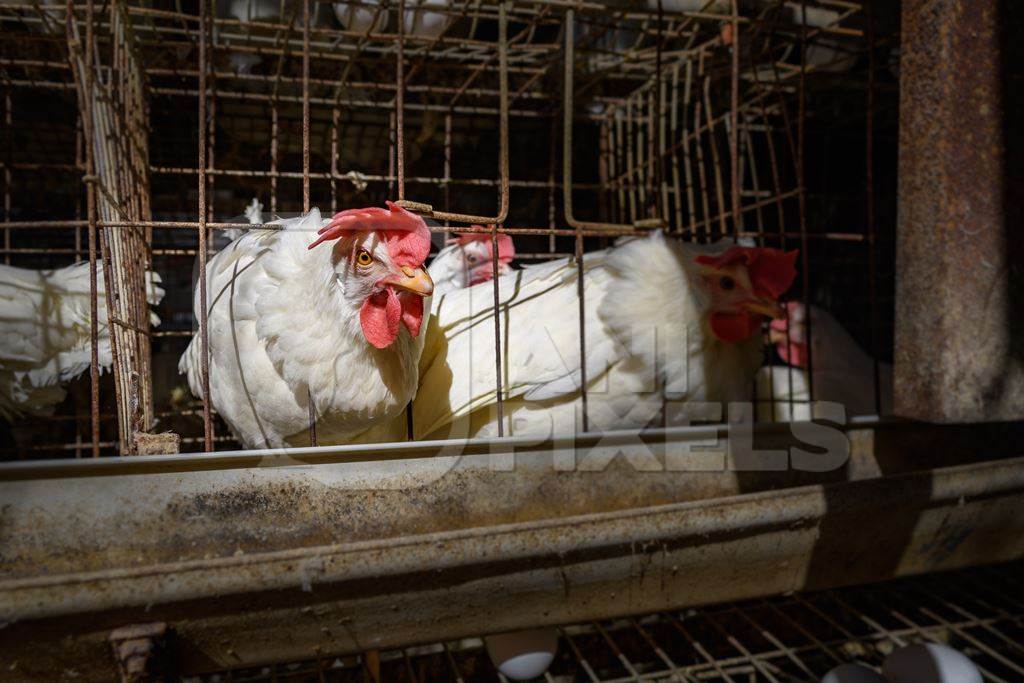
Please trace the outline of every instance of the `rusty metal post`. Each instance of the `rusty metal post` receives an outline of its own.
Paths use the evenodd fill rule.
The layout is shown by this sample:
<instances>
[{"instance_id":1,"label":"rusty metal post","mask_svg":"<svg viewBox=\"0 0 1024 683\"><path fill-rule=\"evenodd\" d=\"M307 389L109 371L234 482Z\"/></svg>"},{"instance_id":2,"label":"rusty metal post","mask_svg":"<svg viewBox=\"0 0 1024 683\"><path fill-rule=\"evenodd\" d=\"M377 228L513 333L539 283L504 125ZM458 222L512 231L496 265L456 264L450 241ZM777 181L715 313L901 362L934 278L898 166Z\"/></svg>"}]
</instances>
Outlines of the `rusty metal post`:
<instances>
[{"instance_id":1,"label":"rusty metal post","mask_svg":"<svg viewBox=\"0 0 1024 683\"><path fill-rule=\"evenodd\" d=\"M1024 418L1024 254L1021 225L1024 184L1012 144L1021 136L1012 132L1020 97L1010 83L1022 67L1019 40L1024 12L998 0L965 3L954 0L904 0L902 37L895 369L895 410L898 415L940 422L1009 420Z\"/></svg>"}]
</instances>

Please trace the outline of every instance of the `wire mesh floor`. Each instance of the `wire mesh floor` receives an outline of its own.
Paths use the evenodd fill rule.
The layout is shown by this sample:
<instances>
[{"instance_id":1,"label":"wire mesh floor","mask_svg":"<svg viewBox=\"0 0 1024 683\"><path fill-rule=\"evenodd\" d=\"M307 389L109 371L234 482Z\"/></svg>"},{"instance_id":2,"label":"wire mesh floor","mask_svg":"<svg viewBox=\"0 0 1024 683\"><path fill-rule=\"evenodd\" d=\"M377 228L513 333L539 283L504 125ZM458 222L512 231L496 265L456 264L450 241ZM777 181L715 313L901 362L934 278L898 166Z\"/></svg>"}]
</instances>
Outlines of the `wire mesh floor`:
<instances>
[{"instance_id":1,"label":"wire mesh floor","mask_svg":"<svg viewBox=\"0 0 1024 683\"><path fill-rule=\"evenodd\" d=\"M902 579L882 584L801 594L561 627L557 657L545 676L547 681L779 681L817 681L830 669L847 661L878 667L892 649L917 642L945 643L970 657L988 681L1024 681L1024 562ZM208 675L189 681L372 681L369 662L379 655L379 681L507 681L491 664L480 637L357 656L286 663Z\"/></svg>"}]
</instances>

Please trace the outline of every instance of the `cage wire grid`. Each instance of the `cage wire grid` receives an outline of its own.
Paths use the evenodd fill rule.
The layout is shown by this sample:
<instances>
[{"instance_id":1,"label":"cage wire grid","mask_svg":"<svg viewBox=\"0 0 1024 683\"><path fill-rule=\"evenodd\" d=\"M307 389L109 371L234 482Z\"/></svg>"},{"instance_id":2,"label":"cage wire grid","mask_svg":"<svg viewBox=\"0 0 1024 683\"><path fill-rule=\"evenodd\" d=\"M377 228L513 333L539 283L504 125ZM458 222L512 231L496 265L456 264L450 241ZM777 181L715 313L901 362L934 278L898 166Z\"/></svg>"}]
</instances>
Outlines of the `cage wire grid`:
<instances>
[{"instance_id":1,"label":"cage wire grid","mask_svg":"<svg viewBox=\"0 0 1024 683\"><path fill-rule=\"evenodd\" d=\"M887 256L875 216L877 99L892 97L893 87L879 85L880 53L892 46L892 33L876 39L871 4L829 0L764 3L742 13L734 1L727 11L668 12L659 4L606 7L596 3L454 1L428 10L444 20L436 36L408 31L428 11L412 0L392 4L285 2L276 19L235 18L211 0L186 3L3 4L0 9L4 105L4 263L49 267L85 258L109 274L123 248L163 276L167 297L158 310L163 324L151 330L138 300L119 337L122 358L111 380L94 371L70 391L72 398L31 445L5 450L6 457L131 452L118 422L179 431L184 450L213 450L236 443L210 407L207 373L201 398L193 401L172 367L192 334L205 335L206 317L191 318L192 281L205 294L205 263L221 244L223 230L250 227L236 218L252 196L263 199L272 215L320 207L326 211L394 199L439 221L433 231L507 233L522 242L517 257L526 262L571 256L581 271L588 251L658 227L687 240L749 237L762 245L801 249L800 275L791 297L809 302L822 285L813 281L836 256L854 276L829 285L857 292L847 317L860 322L875 360L886 354ZM808 128L832 109L852 103L858 132L857 183L808 196ZM331 7L376 13L365 31L348 30L330 15ZM105 156L132 159L131 172L115 176L97 171ZM152 408L126 407L128 393L155 396ZM856 212L814 208L832 198ZM524 139L536 140L537 155L520 153ZM92 144L103 119L109 128L102 144ZM249 70L235 65L240 55L260 62ZM587 353L580 297L581 352ZM125 207L138 193L146 196L143 206ZM843 218L838 226L822 219L830 212ZM120 247L125 234L144 243Z\"/></svg>"},{"instance_id":2,"label":"cage wire grid","mask_svg":"<svg viewBox=\"0 0 1024 683\"><path fill-rule=\"evenodd\" d=\"M631 681L730 681L815 682L835 666L852 661L878 669L887 655L896 649L915 643L939 643L958 649L972 659L986 681L1017 681L1024 675L1024 591L1020 562L908 578L886 583L790 595L558 627L559 643L556 659L542 678L547 681L584 681L608 683ZM508 680L491 664L481 636L461 640L344 656L323 656L300 662L281 662L253 668L192 675L190 681L371 681L459 681Z\"/></svg>"}]
</instances>

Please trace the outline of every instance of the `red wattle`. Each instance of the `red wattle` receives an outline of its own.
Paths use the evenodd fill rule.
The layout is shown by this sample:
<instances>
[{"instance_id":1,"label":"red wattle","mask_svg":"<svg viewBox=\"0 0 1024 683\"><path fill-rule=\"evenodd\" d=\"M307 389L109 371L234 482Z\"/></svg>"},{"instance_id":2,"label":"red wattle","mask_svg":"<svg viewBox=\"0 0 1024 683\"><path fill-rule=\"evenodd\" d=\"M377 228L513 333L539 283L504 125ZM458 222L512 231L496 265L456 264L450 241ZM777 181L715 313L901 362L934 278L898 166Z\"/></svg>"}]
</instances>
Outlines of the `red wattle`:
<instances>
[{"instance_id":1,"label":"red wattle","mask_svg":"<svg viewBox=\"0 0 1024 683\"><path fill-rule=\"evenodd\" d=\"M759 319L747 313L731 313L715 312L710 315L709 322L711 330L715 337L724 342L735 343L744 340L756 332L759 327Z\"/></svg>"},{"instance_id":2,"label":"red wattle","mask_svg":"<svg viewBox=\"0 0 1024 683\"><path fill-rule=\"evenodd\" d=\"M410 293L403 293L399 295L401 303L401 320L408 330L412 337L417 337L420 331L422 324L424 309L424 301L423 297Z\"/></svg>"},{"instance_id":3,"label":"red wattle","mask_svg":"<svg viewBox=\"0 0 1024 683\"><path fill-rule=\"evenodd\" d=\"M470 271L470 284L472 285L492 280L494 271L493 265L489 260L488 262L480 265L474 268Z\"/></svg>"},{"instance_id":4,"label":"red wattle","mask_svg":"<svg viewBox=\"0 0 1024 683\"><path fill-rule=\"evenodd\" d=\"M360 309L360 321L364 336L370 344L378 348L386 348L396 340L399 330L399 326L402 315L402 306L396 293L391 288L386 288L381 291L369 296L364 302Z\"/></svg>"},{"instance_id":5,"label":"red wattle","mask_svg":"<svg viewBox=\"0 0 1024 683\"><path fill-rule=\"evenodd\" d=\"M807 361L807 348L806 344L793 342L791 341L787 347L786 342L780 342L776 344L776 349L782 359L788 364L797 367L806 367Z\"/></svg>"}]
</instances>

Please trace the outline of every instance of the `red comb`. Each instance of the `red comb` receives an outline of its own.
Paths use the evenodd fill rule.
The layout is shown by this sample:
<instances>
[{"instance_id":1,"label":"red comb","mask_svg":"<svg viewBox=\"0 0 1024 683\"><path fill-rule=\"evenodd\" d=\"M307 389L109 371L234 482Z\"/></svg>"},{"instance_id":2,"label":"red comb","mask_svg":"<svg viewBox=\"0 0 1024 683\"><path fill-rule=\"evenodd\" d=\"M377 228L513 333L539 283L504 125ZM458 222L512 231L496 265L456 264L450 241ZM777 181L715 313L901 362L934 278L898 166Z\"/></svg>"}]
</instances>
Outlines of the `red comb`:
<instances>
[{"instance_id":1,"label":"red comb","mask_svg":"<svg viewBox=\"0 0 1024 683\"><path fill-rule=\"evenodd\" d=\"M515 253L514 245L511 236L500 233L497 235L498 253L498 260L502 262L509 263L514 259ZM464 245L471 242L480 241L485 241L489 246L491 239L491 235L486 233L462 233L455 238L460 244ZM483 228L483 226L473 225L472 228ZM490 245L487 249L490 251Z\"/></svg>"},{"instance_id":2,"label":"red comb","mask_svg":"<svg viewBox=\"0 0 1024 683\"><path fill-rule=\"evenodd\" d=\"M787 253L779 249L735 246L716 256L700 255L694 260L698 263L716 268L720 268L736 263L741 263L747 267L752 286L757 294L777 299L789 288L796 276L795 262L798 254L798 249Z\"/></svg>"},{"instance_id":3,"label":"red comb","mask_svg":"<svg viewBox=\"0 0 1024 683\"><path fill-rule=\"evenodd\" d=\"M318 230L319 238L307 248L311 249L324 242L341 238L359 232L378 232L386 245L390 256L397 266L421 267L430 251L430 232L422 218L387 200L387 208L372 207L345 210L336 214L328 225Z\"/></svg>"}]
</instances>

